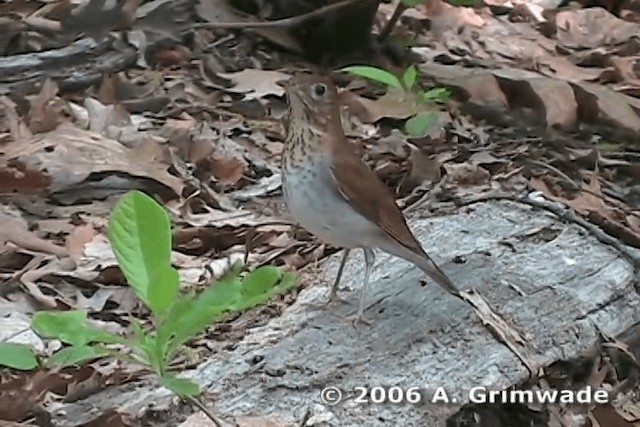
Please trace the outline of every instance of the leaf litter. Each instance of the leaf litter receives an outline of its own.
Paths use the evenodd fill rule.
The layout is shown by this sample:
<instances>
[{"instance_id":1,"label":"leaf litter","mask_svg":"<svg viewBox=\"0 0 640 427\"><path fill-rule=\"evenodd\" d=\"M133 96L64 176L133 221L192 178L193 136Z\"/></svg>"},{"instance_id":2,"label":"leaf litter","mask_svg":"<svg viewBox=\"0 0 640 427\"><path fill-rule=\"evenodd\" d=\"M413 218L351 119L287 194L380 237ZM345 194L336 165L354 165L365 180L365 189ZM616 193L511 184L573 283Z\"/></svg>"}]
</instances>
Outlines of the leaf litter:
<instances>
[{"instance_id":1,"label":"leaf litter","mask_svg":"<svg viewBox=\"0 0 640 427\"><path fill-rule=\"evenodd\" d=\"M259 28L246 33L212 28L188 29L195 16L208 23L250 19L224 2L199 1L193 10L181 2L127 0L123 2L88 1L72 2L12 2L10 9L0 4L0 52L0 192L3 196L0 226L0 260L2 278L0 335L5 340L30 343L47 355L61 344L40 340L29 328L29 315L44 308L83 308L108 331L123 332L132 314L144 321L147 315L125 285L105 234L107 216L120 195L134 187L155 195L169 209L175 227L172 260L187 288L200 288L225 272L237 259L253 265L272 264L299 269L334 251L291 223L279 197L279 161L284 139L282 88L276 83L292 74L302 46L286 28ZM637 144L640 134L640 85L637 10L620 6L565 8L557 2L486 1L481 8L453 7L440 1L428 1L403 13L397 31L413 35L413 53L420 58L423 84L448 86L455 95L447 105L424 107L438 112L441 121L423 138L409 138L393 129L411 114L399 93L352 79L342 94L346 132L382 179L395 191L402 206L410 206L428 195L446 201L529 186L563 203L630 246L640 247L640 156ZM128 382L145 374L126 362L97 360L77 368L60 371L48 368L26 373L1 371L0 402L15 401L0 418L17 421L40 416L106 386ZM276 316L293 294L213 326L212 334L237 340L262 317ZM640 411L628 392L611 405L594 408L587 416L601 425L631 425ZM99 417L75 425L132 425L134 416L105 405ZM81 43L87 36L107 67L89 61ZM69 56L74 48L69 67L47 62L46 51ZM282 425L278 419L237 419L238 425ZM135 58L113 34L124 31L134 47ZM194 366L205 357L209 344L197 342L198 357L187 365ZM590 374L594 383L613 382L596 369ZM378 10L379 19L389 18L393 10L384 3ZM57 79L48 79L36 69L55 70ZM619 356L617 365L607 367L611 373L624 368ZM274 11L264 7L259 16L269 18Z\"/></svg>"}]
</instances>

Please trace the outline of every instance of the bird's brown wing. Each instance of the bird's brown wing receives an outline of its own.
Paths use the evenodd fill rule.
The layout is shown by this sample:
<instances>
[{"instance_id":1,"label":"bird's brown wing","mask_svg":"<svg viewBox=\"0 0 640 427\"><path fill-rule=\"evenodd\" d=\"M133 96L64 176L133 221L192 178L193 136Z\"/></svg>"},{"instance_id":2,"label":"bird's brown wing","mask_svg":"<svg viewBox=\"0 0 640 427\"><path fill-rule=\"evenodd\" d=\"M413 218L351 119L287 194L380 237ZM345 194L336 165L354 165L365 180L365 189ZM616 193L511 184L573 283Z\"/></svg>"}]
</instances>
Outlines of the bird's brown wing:
<instances>
[{"instance_id":1,"label":"bird's brown wing","mask_svg":"<svg viewBox=\"0 0 640 427\"><path fill-rule=\"evenodd\" d=\"M334 146L332 171L341 195L347 199L357 211L369 220L379 225L382 230L399 243L417 253L425 253L410 230L400 209L396 204L394 195L390 190L377 176L358 156L349 144L349 142L345 139Z\"/></svg>"}]
</instances>

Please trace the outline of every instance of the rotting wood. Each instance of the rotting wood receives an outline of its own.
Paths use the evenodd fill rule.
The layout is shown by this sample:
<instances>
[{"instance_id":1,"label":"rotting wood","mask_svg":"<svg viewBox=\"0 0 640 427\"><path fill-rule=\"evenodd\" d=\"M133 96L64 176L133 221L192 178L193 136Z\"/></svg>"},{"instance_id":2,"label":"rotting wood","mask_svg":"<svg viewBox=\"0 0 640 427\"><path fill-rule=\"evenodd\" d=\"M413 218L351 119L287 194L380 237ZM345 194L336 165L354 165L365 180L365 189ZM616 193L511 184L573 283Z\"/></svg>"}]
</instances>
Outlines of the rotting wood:
<instances>
[{"instance_id":1,"label":"rotting wood","mask_svg":"<svg viewBox=\"0 0 640 427\"><path fill-rule=\"evenodd\" d=\"M80 90L102 81L105 74L115 74L134 65L138 55L133 47L123 46L119 49L113 49L114 38L106 38L98 44L91 38L83 38L65 47L39 52L21 54L0 58L0 94L9 93L13 96L23 94L30 94L38 91L47 78L53 79L62 90L71 91Z\"/></svg>"}]
</instances>

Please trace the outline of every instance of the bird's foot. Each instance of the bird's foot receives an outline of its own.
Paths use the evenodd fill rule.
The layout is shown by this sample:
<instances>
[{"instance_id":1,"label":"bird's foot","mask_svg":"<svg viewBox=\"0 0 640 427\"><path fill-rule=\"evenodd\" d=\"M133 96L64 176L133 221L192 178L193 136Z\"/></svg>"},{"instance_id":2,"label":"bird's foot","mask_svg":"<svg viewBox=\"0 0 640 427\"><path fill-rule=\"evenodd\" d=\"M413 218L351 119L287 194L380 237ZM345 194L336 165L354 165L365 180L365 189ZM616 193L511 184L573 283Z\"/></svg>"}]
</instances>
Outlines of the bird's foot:
<instances>
[{"instance_id":1,"label":"bird's foot","mask_svg":"<svg viewBox=\"0 0 640 427\"><path fill-rule=\"evenodd\" d=\"M349 302L345 299L337 295L337 292L331 292L327 301L325 304L327 305L336 304L349 304Z\"/></svg>"},{"instance_id":2,"label":"bird's foot","mask_svg":"<svg viewBox=\"0 0 640 427\"><path fill-rule=\"evenodd\" d=\"M351 322L356 329L361 329L359 328L363 325L369 327L373 326L373 321L372 321L365 317L363 313L357 313L352 315L346 316L345 320L347 320Z\"/></svg>"},{"instance_id":3,"label":"bird's foot","mask_svg":"<svg viewBox=\"0 0 640 427\"><path fill-rule=\"evenodd\" d=\"M305 305L311 308L318 309L322 309L328 306L335 304L350 304L347 300L343 298L338 296L336 292L331 292L328 298L325 302L315 303L305 303Z\"/></svg>"}]
</instances>

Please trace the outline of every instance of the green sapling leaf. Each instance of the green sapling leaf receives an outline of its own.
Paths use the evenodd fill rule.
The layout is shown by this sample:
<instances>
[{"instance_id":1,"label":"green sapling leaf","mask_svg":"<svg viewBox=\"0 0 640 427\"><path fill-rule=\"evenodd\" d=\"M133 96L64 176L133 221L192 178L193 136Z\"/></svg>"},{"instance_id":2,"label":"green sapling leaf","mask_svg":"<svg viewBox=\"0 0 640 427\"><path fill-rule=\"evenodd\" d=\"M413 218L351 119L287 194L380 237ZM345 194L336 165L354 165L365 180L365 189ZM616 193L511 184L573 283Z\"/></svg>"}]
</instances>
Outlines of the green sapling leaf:
<instances>
[{"instance_id":1,"label":"green sapling leaf","mask_svg":"<svg viewBox=\"0 0 640 427\"><path fill-rule=\"evenodd\" d=\"M3 366L19 370L31 370L38 367L39 363L35 353L32 347L26 344L9 342L0 343L0 366Z\"/></svg>"},{"instance_id":2,"label":"green sapling leaf","mask_svg":"<svg viewBox=\"0 0 640 427\"><path fill-rule=\"evenodd\" d=\"M382 83L388 86L403 90L403 86L397 76L385 70L376 67L366 66L352 66L341 69L344 71Z\"/></svg>"},{"instance_id":3,"label":"green sapling leaf","mask_svg":"<svg viewBox=\"0 0 640 427\"><path fill-rule=\"evenodd\" d=\"M171 265L170 259L171 251L171 237L170 220L166 211L150 197L137 190L128 193L118 202L111 215L109 223L109 238L120 267L129 284L134 290L138 297L157 315L167 310L178 294L179 280L178 273Z\"/></svg>"}]
</instances>

